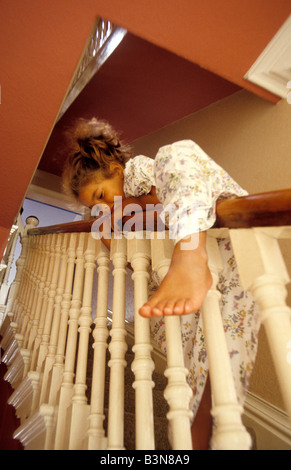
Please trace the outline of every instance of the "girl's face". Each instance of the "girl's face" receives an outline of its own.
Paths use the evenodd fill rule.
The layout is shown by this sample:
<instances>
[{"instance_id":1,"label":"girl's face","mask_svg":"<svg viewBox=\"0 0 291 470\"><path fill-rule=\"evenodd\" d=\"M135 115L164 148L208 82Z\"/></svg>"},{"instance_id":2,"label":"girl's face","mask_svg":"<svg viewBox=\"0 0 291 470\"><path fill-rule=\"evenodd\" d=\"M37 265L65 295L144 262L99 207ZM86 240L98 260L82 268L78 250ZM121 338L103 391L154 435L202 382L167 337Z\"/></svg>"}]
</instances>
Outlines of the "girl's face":
<instances>
[{"instance_id":1,"label":"girl's face","mask_svg":"<svg viewBox=\"0 0 291 470\"><path fill-rule=\"evenodd\" d=\"M113 176L109 178L101 178L100 175L96 175L96 178L84 186L80 189L78 198L81 203L82 204L92 209L96 204L106 204L112 209L114 202L114 196L121 196L124 200L125 196L123 189L123 168L119 165L118 165Z\"/></svg>"}]
</instances>

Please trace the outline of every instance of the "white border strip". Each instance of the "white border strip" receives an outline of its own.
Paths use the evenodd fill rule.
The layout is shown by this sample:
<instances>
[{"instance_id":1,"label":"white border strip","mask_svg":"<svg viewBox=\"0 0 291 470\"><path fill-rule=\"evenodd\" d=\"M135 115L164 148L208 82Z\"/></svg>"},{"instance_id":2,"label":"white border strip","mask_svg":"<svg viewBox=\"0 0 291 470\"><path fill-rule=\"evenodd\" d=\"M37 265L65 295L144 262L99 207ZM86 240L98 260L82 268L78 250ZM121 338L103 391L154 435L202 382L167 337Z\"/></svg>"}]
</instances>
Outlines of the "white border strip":
<instances>
[{"instance_id":1,"label":"white border strip","mask_svg":"<svg viewBox=\"0 0 291 470\"><path fill-rule=\"evenodd\" d=\"M257 85L282 98L287 98L287 84L291 79L291 16L289 16L277 33L270 42L243 78Z\"/></svg>"},{"instance_id":2,"label":"white border strip","mask_svg":"<svg viewBox=\"0 0 291 470\"><path fill-rule=\"evenodd\" d=\"M251 426L256 433L258 450L277 450L282 449L291 450L291 423L286 413L280 409L252 393L248 392L245 403L244 408L245 413L244 414L247 419L247 424ZM260 443L262 443L265 449L260 449Z\"/></svg>"}]
</instances>

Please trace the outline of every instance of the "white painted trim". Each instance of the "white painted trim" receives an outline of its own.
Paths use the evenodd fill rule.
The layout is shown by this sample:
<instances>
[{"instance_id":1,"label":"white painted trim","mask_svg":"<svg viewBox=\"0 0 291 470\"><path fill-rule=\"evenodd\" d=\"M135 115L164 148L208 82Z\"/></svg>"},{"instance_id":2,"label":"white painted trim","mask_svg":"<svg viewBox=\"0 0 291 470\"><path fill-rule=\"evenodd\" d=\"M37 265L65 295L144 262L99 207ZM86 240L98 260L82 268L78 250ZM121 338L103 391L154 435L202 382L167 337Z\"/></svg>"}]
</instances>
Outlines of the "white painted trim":
<instances>
[{"instance_id":1,"label":"white painted trim","mask_svg":"<svg viewBox=\"0 0 291 470\"><path fill-rule=\"evenodd\" d=\"M62 191L62 185L61 178L55 175L45 172L41 170L36 170L35 174L31 183L28 189L25 197L32 200L46 204L72 212L76 213L88 218L88 211L82 206L76 202L76 203L68 196Z\"/></svg>"},{"instance_id":2,"label":"white painted trim","mask_svg":"<svg viewBox=\"0 0 291 470\"><path fill-rule=\"evenodd\" d=\"M64 195L55 191L31 184L26 194L26 198L30 199L50 205L73 212L78 212L72 209L71 205L72 205L71 201Z\"/></svg>"},{"instance_id":3,"label":"white painted trim","mask_svg":"<svg viewBox=\"0 0 291 470\"><path fill-rule=\"evenodd\" d=\"M35 413L26 420L18 427L14 433L13 438L19 440L22 444L25 450L43 450L44 448L45 438L47 429L46 424L45 418L42 413L41 409Z\"/></svg>"},{"instance_id":4,"label":"white painted trim","mask_svg":"<svg viewBox=\"0 0 291 470\"><path fill-rule=\"evenodd\" d=\"M245 79L258 85L272 93L282 98L287 99L287 84L291 79L291 15L288 18L249 70L244 77Z\"/></svg>"},{"instance_id":5,"label":"white painted trim","mask_svg":"<svg viewBox=\"0 0 291 470\"><path fill-rule=\"evenodd\" d=\"M244 421L245 425L250 427L255 431L258 450L291 450L291 423L286 413L280 409L252 393L248 391L244 407Z\"/></svg>"}]
</instances>

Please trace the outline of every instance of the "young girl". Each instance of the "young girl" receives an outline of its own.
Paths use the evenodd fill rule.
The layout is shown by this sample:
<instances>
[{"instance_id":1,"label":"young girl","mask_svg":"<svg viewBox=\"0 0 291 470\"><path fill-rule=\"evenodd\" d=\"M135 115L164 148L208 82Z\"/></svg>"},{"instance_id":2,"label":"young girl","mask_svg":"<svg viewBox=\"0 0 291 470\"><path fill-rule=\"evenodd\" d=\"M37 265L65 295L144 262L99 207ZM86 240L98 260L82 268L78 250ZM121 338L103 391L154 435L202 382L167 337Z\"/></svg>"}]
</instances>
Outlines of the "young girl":
<instances>
[{"instance_id":1,"label":"young girl","mask_svg":"<svg viewBox=\"0 0 291 470\"><path fill-rule=\"evenodd\" d=\"M181 320L185 365L189 371L188 381L193 391L192 407L195 419L192 427L193 449L208 449L212 426L212 420L210 415L211 399L210 385L208 379L208 366L201 318L199 310L212 283L212 278L208 266L206 247L206 232L215 223L216 200L222 198L247 195L245 191L193 141L185 140L161 147L154 159L140 155L133 158L129 147L123 145L110 125L95 118L91 120L80 120L70 133L67 164L64 173L64 187L86 207L92 208L97 204L104 204L110 207L114 223L122 212L114 206L114 197L119 196L122 200L122 211L129 204L136 203L145 211L147 204L162 203L164 207L177 208L169 213L164 210L161 215L176 235L174 250L169 271L154 294L138 313L145 317L152 318L152 332L161 349L165 351L164 315L185 315ZM222 313L238 396L242 404L247 389L256 353L258 328L257 314L250 294L242 290L229 240L223 239L218 242L224 262L224 269L220 277L219 289L222 295ZM112 229L116 228L112 221Z\"/></svg>"}]
</instances>

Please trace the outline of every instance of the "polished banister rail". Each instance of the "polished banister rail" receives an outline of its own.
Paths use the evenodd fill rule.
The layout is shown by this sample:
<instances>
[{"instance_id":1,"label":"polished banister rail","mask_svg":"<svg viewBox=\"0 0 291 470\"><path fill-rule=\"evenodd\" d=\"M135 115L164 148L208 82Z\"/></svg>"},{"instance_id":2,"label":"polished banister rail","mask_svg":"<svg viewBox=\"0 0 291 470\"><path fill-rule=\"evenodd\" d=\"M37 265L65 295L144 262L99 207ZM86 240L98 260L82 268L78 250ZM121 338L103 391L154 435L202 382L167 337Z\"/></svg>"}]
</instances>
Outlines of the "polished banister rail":
<instances>
[{"instance_id":1,"label":"polished banister rail","mask_svg":"<svg viewBox=\"0 0 291 470\"><path fill-rule=\"evenodd\" d=\"M27 448L62 449L122 449L122 409L116 409L117 397L116 392L123 384L124 355L126 350L123 300L125 268L130 262L135 288L135 313L146 299L148 272L150 263L162 279L170 263L173 244L166 233L163 239L155 237L141 239L134 232L127 239L113 240L113 248L109 252L98 239L95 244L89 234L96 219L46 227L34 228L27 226L22 240L24 253L19 262L19 271L6 309L7 319L1 326L3 358L9 368L6 378L15 390L10 399L22 421L16 435ZM251 291L260 308L261 322L265 325L286 409L291 419L291 334L290 309L286 304L286 287L289 277L278 243L278 238L291 238L291 189L217 201L217 221L208 234L207 246L210 266L214 281L202 308L213 396L213 413L217 424L212 443L213 447L219 449L250 448L250 439L241 422L242 409L237 403L224 336L219 304L219 293L215 287L222 267L216 239L228 235L231 240L244 289ZM114 310L118 313L113 319L110 348L113 379L110 419L111 426L106 437L103 428L103 398L93 395L89 405L84 393L85 387L86 353L91 324L90 307L92 293L93 265L97 262L100 286L97 292L99 312L94 322L94 354L103 360L109 333L106 324L106 299L110 258L114 266ZM178 317L168 317L166 321L166 332L169 354L166 372L169 383L164 393L169 403L168 418L172 425L173 449L191 449L190 429L189 390L186 381L187 370L184 370ZM140 317L143 322L137 322L135 357L132 367L135 374L134 386L137 395L137 450L154 448L152 429L151 400L153 366L149 338L149 321ZM100 390L100 384L104 378L104 370L94 361L92 391ZM67 429L66 424L68 419L74 423L74 429ZM80 345L76 352L76 339L79 331ZM143 403L149 403L149 413L145 413ZM142 427L146 415L147 433ZM44 312L48 312L45 324ZM68 324L68 336L64 329Z\"/></svg>"},{"instance_id":2,"label":"polished banister rail","mask_svg":"<svg viewBox=\"0 0 291 470\"><path fill-rule=\"evenodd\" d=\"M216 221L213 228L242 228L263 227L291 225L291 189L285 190L281 190L261 193L240 197L218 200L216 207ZM35 235L55 233L86 232L90 232L96 219L92 218L87 220L36 228L28 230L28 235ZM125 217L123 221L127 221L130 217ZM154 230L154 227L149 228Z\"/></svg>"},{"instance_id":3,"label":"polished banister rail","mask_svg":"<svg viewBox=\"0 0 291 470\"><path fill-rule=\"evenodd\" d=\"M260 193L236 198L222 199L217 202L216 211L217 217L214 227L226 227L231 229L240 228L265 227L291 225L291 189L282 190Z\"/></svg>"}]
</instances>

